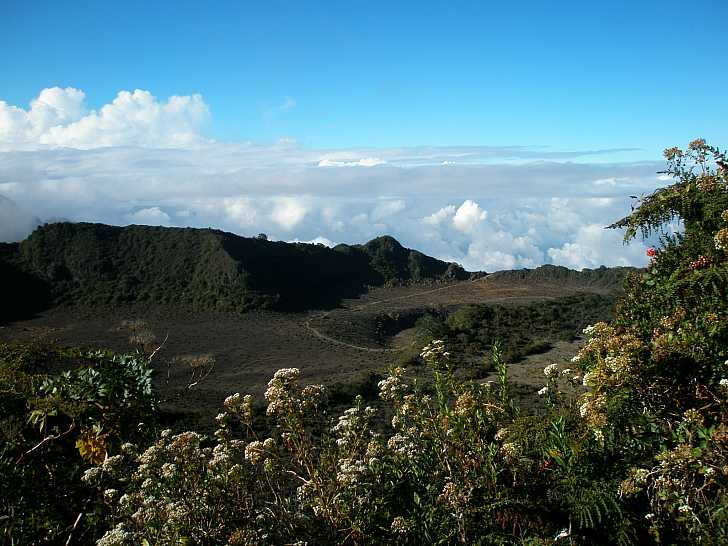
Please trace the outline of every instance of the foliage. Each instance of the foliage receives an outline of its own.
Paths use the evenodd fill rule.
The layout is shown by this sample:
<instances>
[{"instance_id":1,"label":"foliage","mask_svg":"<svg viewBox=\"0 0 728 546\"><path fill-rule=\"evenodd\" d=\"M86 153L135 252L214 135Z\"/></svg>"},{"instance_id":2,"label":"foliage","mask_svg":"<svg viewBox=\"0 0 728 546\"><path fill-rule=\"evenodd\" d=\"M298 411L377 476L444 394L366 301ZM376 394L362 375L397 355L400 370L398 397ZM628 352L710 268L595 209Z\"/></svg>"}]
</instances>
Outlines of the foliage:
<instances>
[{"instance_id":1,"label":"foliage","mask_svg":"<svg viewBox=\"0 0 728 546\"><path fill-rule=\"evenodd\" d=\"M516 362L527 355L540 353L550 349L550 344L545 340L561 339L569 341L577 337L585 326L599 321L610 320L613 316L615 296L596 294L580 294L527 304L501 305L471 304L462 306L444 316L431 314L426 315L417 322L417 340L423 344L435 339L444 339L455 353L463 356L478 355L488 351L496 340L500 340L503 357L507 362ZM476 374L485 371L479 367L474 370ZM458 366L464 366L465 362L459 362ZM468 358L459 358L463 361Z\"/></svg>"},{"instance_id":2,"label":"foliage","mask_svg":"<svg viewBox=\"0 0 728 546\"><path fill-rule=\"evenodd\" d=\"M142 226L118 227L85 223L55 223L41 226L19 245L0 245L0 273L17 282L17 291L38 301L29 302L34 310L53 301L76 305L111 305L123 303L182 304L200 310L243 311L260 308L296 310L337 306L342 298L361 294L370 285L428 280L434 281L468 278L462 268L405 248L390 237L381 237L363 245L340 245L333 249L320 245L271 241L261 236L247 238L211 229L173 228ZM0 312L0 320L11 320L30 310L14 304Z\"/></svg>"},{"instance_id":3,"label":"foliage","mask_svg":"<svg viewBox=\"0 0 728 546\"><path fill-rule=\"evenodd\" d=\"M94 491L80 482L81 472L90 465L102 463L108 452L118 449L122 438L140 440L145 437L138 428L142 421L152 424L154 405L150 362L142 355L117 355L106 352L36 346L0 345L0 488L3 500L0 512L5 543L64 542L72 537L75 542L92 538L102 512L95 504Z\"/></svg>"}]
</instances>

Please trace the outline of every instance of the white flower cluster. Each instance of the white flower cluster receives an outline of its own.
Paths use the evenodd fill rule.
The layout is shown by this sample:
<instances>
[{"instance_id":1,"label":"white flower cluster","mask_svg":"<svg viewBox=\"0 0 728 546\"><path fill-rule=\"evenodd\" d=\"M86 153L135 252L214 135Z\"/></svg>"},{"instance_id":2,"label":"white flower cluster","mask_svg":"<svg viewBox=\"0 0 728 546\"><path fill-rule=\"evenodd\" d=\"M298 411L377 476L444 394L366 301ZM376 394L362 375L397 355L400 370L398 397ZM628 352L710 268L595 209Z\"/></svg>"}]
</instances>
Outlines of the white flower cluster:
<instances>
[{"instance_id":1,"label":"white flower cluster","mask_svg":"<svg viewBox=\"0 0 728 546\"><path fill-rule=\"evenodd\" d=\"M378 386L380 390L380 398L384 400L391 401L399 399L402 394L406 391L408 385L401 379L407 369L400 367L395 367L388 377L378 383Z\"/></svg>"},{"instance_id":2,"label":"white flower cluster","mask_svg":"<svg viewBox=\"0 0 728 546\"><path fill-rule=\"evenodd\" d=\"M81 481L90 485L95 485L100 479L102 475L102 467L92 467L85 471L81 479Z\"/></svg>"},{"instance_id":3,"label":"white flower cluster","mask_svg":"<svg viewBox=\"0 0 728 546\"><path fill-rule=\"evenodd\" d=\"M558 373L558 364L554 363L552 363L544 368L543 372L546 377L549 377L554 374Z\"/></svg>"},{"instance_id":4,"label":"white flower cluster","mask_svg":"<svg viewBox=\"0 0 728 546\"><path fill-rule=\"evenodd\" d=\"M268 382L268 387L264 394L265 399L268 403L267 414L269 416L279 415L285 412L289 405L289 391L291 384L296 382L300 374L299 368L284 368L275 372L274 377Z\"/></svg>"},{"instance_id":5,"label":"white flower cluster","mask_svg":"<svg viewBox=\"0 0 728 546\"><path fill-rule=\"evenodd\" d=\"M346 409L344 414L339 417L336 425L332 428L332 432L337 436L336 442L340 449L345 450L351 448L361 437L368 429L368 422L376 413L375 409L369 406L366 407L362 410L359 406Z\"/></svg>"},{"instance_id":6,"label":"white flower cluster","mask_svg":"<svg viewBox=\"0 0 728 546\"><path fill-rule=\"evenodd\" d=\"M251 464L256 465L268 455L272 454L276 447L275 440L268 438L262 442L257 440L249 443L245 448L245 459L249 461Z\"/></svg>"},{"instance_id":7,"label":"white flower cluster","mask_svg":"<svg viewBox=\"0 0 728 546\"><path fill-rule=\"evenodd\" d=\"M409 438L401 434L396 434L388 439L387 447L396 454L412 457L416 454L416 448L414 442Z\"/></svg>"},{"instance_id":8,"label":"white flower cluster","mask_svg":"<svg viewBox=\"0 0 728 546\"><path fill-rule=\"evenodd\" d=\"M449 352L445 351L444 341L440 340L433 340L430 344L425 346L421 351L420 355L423 359L428 361L433 360L440 358L449 358L450 354Z\"/></svg>"},{"instance_id":9,"label":"white flower cluster","mask_svg":"<svg viewBox=\"0 0 728 546\"><path fill-rule=\"evenodd\" d=\"M595 372L591 371L593 372L586 372L583 377L582 384L587 387L594 386L594 381L596 376Z\"/></svg>"},{"instance_id":10,"label":"white flower cluster","mask_svg":"<svg viewBox=\"0 0 728 546\"><path fill-rule=\"evenodd\" d=\"M363 474L368 470L368 466L364 464L362 460L348 459L344 459L339 462L337 477L337 481L343 484L352 485L358 482Z\"/></svg>"},{"instance_id":11,"label":"white flower cluster","mask_svg":"<svg viewBox=\"0 0 728 546\"><path fill-rule=\"evenodd\" d=\"M134 535L129 531L124 523L119 523L118 525L107 532L97 541L97 546L123 546L133 543Z\"/></svg>"},{"instance_id":12,"label":"white flower cluster","mask_svg":"<svg viewBox=\"0 0 728 546\"><path fill-rule=\"evenodd\" d=\"M498 430L494 436L494 440L500 441L504 439L508 436L509 432L507 428L502 428Z\"/></svg>"},{"instance_id":13,"label":"white flower cluster","mask_svg":"<svg viewBox=\"0 0 728 546\"><path fill-rule=\"evenodd\" d=\"M500 449L501 454L507 459L513 460L517 458L519 454L519 446L515 443L511 442L507 442L502 445Z\"/></svg>"}]
</instances>

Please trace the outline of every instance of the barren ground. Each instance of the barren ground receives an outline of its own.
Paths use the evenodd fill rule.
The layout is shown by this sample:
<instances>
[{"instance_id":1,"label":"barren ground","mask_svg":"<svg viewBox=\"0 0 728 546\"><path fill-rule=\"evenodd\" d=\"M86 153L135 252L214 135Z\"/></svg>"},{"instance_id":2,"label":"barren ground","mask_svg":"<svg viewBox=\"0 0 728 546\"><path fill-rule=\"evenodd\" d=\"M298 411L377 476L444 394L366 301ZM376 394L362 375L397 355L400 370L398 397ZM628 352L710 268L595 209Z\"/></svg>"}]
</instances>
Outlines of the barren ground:
<instances>
[{"instance_id":1,"label":"barren ground","mask_svg":"<svg viewBox=\"0 0 728 546\"><path fill-rule=\"evenodd\" d=\"M420 286L376 288L359 298L345 301L335 310L303 313L250 312L244 315L191 311L175 307L138 305L112 308L61 307L47 311L32 319L14 323L0 328L0 341L41 339L61 344L108 348L118 351L129 351L128 332L120 328L122 320L143 319L161 341L168 333L168 340L156 359L159 373L156 380L167 410L182 414L193 420L206 419L218 412L224 398L231 393L241 391L261 395L274 370L284 367L299 367L304 382L339 383L359 380L367 373L385 370L396 358L399 351L411 344L412 330L408 327L383 337L376 332L376 317L384 314L416 317L428 308L450 308L469 303L517 304L561 297L595 289L585 289L554 284L515 284L486 278L434 287ZM577 343L557 342L549 353L534 355L511 367L511 378L518 393L530 398L544 384L543 367L552 362L566 362L577 351ZM190 388L192 370L185 364L167 364L177 355L214 354L215 364L203 380Z\"/></svg>"}]
</instances>

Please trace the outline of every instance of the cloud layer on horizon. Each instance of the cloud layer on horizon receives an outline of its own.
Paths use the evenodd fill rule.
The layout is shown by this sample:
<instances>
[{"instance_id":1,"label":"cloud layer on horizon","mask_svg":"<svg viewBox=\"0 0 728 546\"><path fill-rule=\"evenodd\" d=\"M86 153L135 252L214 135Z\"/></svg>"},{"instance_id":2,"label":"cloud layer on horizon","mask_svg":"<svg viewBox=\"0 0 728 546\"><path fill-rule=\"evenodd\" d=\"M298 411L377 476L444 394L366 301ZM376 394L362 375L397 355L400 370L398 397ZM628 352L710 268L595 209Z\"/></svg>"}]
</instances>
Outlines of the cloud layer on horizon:
<instances>
[{"instance_id":1,"label":"cloud layer on horizon","mask_svg":"<svg viewBox=\"0 0 728 546\"><path fill-rule=\"evenodd\" d=\"M218 143L203 137L201 130L210 112L199 94L160 101L146 91L120 92L115 100L97 112L86 109L82 92L72 88L46 88L27 110L0 102L0 240L17 240L27 235L38 222L62 219L124 224L213 227L245 235L267 232L271 238L323 242L362 242L382 234L392 234L404 244L443 259L457 261L470 270L496 270L554 263L576 268L604 265L645 265L644 244L621 245L621 233L602 228L629 212L629 196L648 192L667 182L658 178L659 162L605 163L603 158L620 150L555 151L548 148L517 146L491 147L486 146L334 149L326 150L307 149L287 140L267 145L248 143Z\"/></svg>"}]
</instances>

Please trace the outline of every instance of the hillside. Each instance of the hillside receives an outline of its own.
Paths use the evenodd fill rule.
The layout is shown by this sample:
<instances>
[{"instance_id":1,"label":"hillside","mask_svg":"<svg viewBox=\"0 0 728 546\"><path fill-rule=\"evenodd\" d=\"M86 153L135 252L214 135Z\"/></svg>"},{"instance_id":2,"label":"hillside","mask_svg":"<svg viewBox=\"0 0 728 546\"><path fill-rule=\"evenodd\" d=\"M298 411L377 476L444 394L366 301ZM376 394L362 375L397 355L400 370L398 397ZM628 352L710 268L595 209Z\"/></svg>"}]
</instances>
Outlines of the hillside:
<instances>
[{"instance_id":1,"label":"hillside","mask_svg":"<svg viewBox=\"0 0 728 546\"><path fill-rule=\"evenodd\" d=\"M162 304L184 304L200 310L241 311L254 308L296 310L334 306L343 298L359 295L369 286L427 280L462 279L469 276L460 266L435 259L403 247L391 237L381 237L363 245L340 245L334 249L319 245L278 242L245 237L210 229L174 228L139 226L117 227L100 224L78 223L56 223L40 227L27 239L18 245L3 245L0 256L3 278L11 279L15 294L41 294L43 302L72 303L95 305L144 302Z\"/></svg>"},{"instance_id":2,"label":"hillside","mask_svg":"<svg viewBox=\"0 0 728 546\"><path fill-rule=\"evenodd\" d=\"M426 255L418 251L405 248L395 239L389 236L381 236L362 245L337 245L333 250L353 256L358 256L360 261L364 261L386 281L399 280L421 281L436 278L452 280L464 280L469 278L470 274L457 264L442 261Z\"/></svg>"},{"instance_id":3,"label":"hillside","mask_svg":"<svg viewBox=\"0 0 728 546\"><path fill-rule=\"evenodd\" d=\"M586 268L580 271L573 270L565 267L547 264L533 269L507 270L495 272L489 275L489 281L524 283L563 283L573 287L578 286L586 288L598 288L612 290L621 290L625 277L630 273L639 270L633 267L602 267L595 269Z\"/></svg>"}]
</instances>

